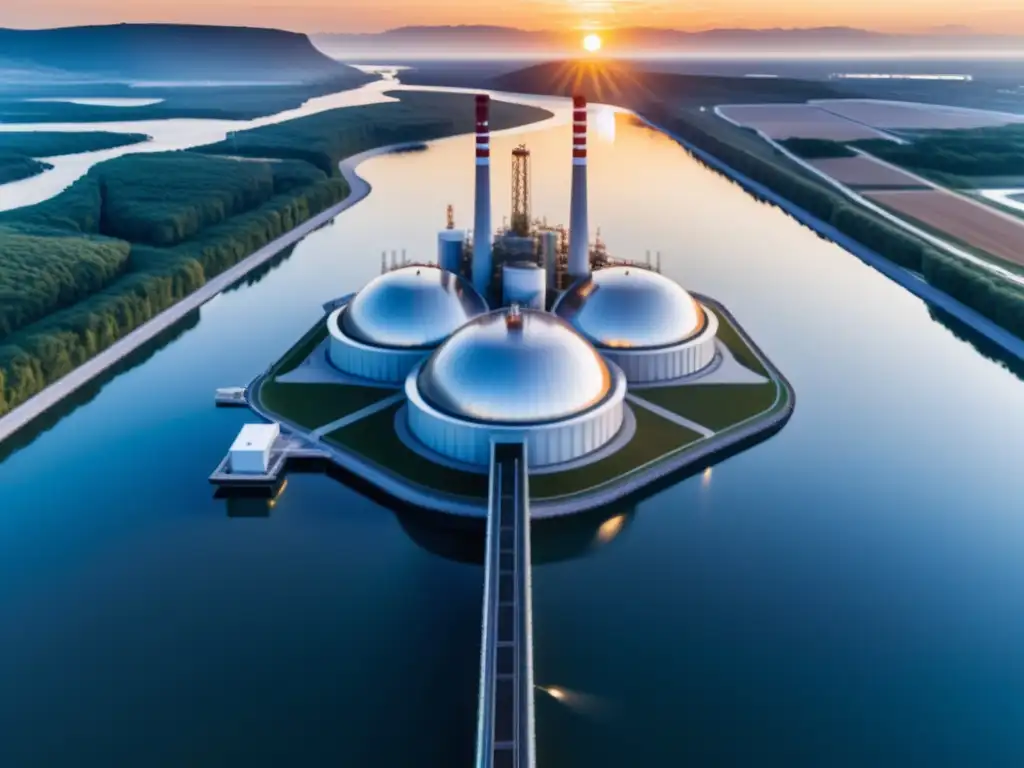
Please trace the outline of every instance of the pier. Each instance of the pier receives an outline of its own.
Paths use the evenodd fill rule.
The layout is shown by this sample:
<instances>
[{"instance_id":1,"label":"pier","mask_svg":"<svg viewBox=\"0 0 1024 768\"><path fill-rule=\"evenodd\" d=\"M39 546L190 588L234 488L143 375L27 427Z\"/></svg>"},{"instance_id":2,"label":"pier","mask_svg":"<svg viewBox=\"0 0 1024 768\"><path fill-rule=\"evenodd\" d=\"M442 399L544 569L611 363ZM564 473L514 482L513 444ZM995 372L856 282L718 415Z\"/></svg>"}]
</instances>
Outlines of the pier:
<instances>
[{"instance_id":1,"label":"pier","mask_svg":"<svg viewBox=\"0 0 1024 768\"><path fill-rule=\"evenodd\" d=\"M290 461L303 459L324 460L329 458L327 452L296 438L281 434L272 446L265 469L261 472L244 472L232 471L231 454L226 454L209 478L210 483L226 490L240 490L261 491L270 497L282 481Z\"/></svg>"},{"instance_id":2,"label":"pier","mask_svg":"<svg viewBox=\"0 0 1024 768\"><path fill-rule=\"evenodd\" d=\"M486 537L485 569L476 760L475 768L535 768L530 539L530 508L525 444L512 444L492 444Z\"/></svg>"}]
</instances>

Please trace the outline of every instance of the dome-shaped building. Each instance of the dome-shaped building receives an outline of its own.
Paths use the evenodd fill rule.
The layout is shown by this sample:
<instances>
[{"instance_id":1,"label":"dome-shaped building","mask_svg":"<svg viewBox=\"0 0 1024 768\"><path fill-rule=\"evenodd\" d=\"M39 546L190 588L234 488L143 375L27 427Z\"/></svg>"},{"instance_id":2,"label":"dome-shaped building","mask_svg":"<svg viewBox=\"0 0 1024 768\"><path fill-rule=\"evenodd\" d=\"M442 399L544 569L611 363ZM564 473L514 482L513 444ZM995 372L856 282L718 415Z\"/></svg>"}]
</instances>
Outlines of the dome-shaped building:
<instances>
[{"instance_id":1,"label":"dome-shaped building","mask_svg":"<svg viewBox=\"0 0 1024 768\"><path fill-rule=\"evenodd\" d=\"M604 356L622 369L630 383L647 383L670 380L693 374L711 364L716 354L717 317L687 293L680 285L657 272L637 267L612 267L596 271L587 279L576 284L559 299L553 311L569 323L595 346Z\"/></svg>"},{"instance_id":2,"label":"dome-shaped building","mask_svg":"<svg viewBox=\"0 0 1024 768\"><path fill-rule=\"evenodd\" d=\"M514 308L486 314L467 323L410 373L406 381L409 431L424 445L435 452L464 463L486 465L489 461L491 440L526 440L529 465L536 467L567 462L597 450L617 434L622 425L626 380L619 368L605 360L572 326L546 312Z\"/></svg>"},{"instance_id":3,"label":"dome-shaped building","mask_svg":"<svg viewBox=\"0 0 1024 768\"><path fill-rule=\"evenodd\" d=\"M327 321L330 335L329 358L333 366L350 375L385 383L400 384L414 366L466 322L488 311L486 302L465 278L433 266L408 266L382 274L366 285L349 303L331 313Z\"/></svg>"}]
</instances>

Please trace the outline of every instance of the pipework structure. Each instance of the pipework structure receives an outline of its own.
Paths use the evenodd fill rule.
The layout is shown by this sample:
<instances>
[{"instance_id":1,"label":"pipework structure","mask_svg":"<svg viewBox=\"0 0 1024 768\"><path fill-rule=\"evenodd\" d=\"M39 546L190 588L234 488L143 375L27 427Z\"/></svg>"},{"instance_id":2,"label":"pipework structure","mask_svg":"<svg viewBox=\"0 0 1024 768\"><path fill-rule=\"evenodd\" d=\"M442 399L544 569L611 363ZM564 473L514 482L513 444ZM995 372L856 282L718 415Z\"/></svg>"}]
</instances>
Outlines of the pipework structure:
<instances>
[{"instance_id":1,"label":"pipework structure","mask_svg":"<svg viewBox=\"0 0 1024 768\"><path fill-rule=\"evenodd\" d=\"M528 236L531 231L531 198L530 175L530 152L525 144L520 144L512 151L512 179L511 216L510 229L512 233L518 236Z\"/></svg>"}]
</instances>

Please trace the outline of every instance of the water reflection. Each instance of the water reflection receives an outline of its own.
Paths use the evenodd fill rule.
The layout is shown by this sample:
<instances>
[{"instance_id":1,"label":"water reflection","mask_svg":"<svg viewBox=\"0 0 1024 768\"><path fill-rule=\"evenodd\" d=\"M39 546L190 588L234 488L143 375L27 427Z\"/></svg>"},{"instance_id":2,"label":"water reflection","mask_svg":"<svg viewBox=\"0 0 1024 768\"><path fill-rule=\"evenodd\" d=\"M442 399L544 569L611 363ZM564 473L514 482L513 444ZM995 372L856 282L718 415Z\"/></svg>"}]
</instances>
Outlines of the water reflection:
<instances>
[{"instance_id":1,"label":"water reflection","mask_svg":"<svg viewBox=\"0 0 1024 768\"><path fill-rule=\"evenodd\" d=\"M635 508L624 510L590 513L549 520L536 520L531 523L531 552L533 565L539 565L564 561L584 556L618 539L633 521ZM440 557L457 562L482 566L484 562L484 546L485 528L483 520L470 520L419 510L394 511L399 524L408 537L420 547Z\"/></svg>"},{"instance_id":2,"label":"water reflection","mask_svg":"<svg viewBox=\"0 0 1024 768\"><path fill-rule=\"evenodd\" d=\"M189 313L160 333L147 343L132 352L101 375L93 379L48 409L22 429L0 444L0 462L32 444L35 440L68 416L97 397L106 385L124 373L143 365L158 352L198 325L201 315L198 309Z\"/></svg>"}]
</instances>

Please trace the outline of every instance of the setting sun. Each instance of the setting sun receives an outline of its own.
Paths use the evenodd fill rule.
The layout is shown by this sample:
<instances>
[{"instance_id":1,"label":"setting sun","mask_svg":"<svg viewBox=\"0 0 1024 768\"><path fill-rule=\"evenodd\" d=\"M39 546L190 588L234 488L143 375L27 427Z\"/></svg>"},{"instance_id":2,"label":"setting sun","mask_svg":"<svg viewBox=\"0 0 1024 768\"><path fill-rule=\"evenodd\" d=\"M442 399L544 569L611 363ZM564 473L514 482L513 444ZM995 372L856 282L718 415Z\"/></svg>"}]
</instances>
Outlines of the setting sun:
<instances>
[{"instance_id":1,"label":"setting sun","mask_svg":"<svg viewBox=\"0 0 1024 768\"><path fill-rule=\"evenodd\" d=\"M583 46L586 51L591 52L596 52L601 48L602 42L600 37L596 34L588 34L583 40Z\"/></svg>"}]
</instances>

